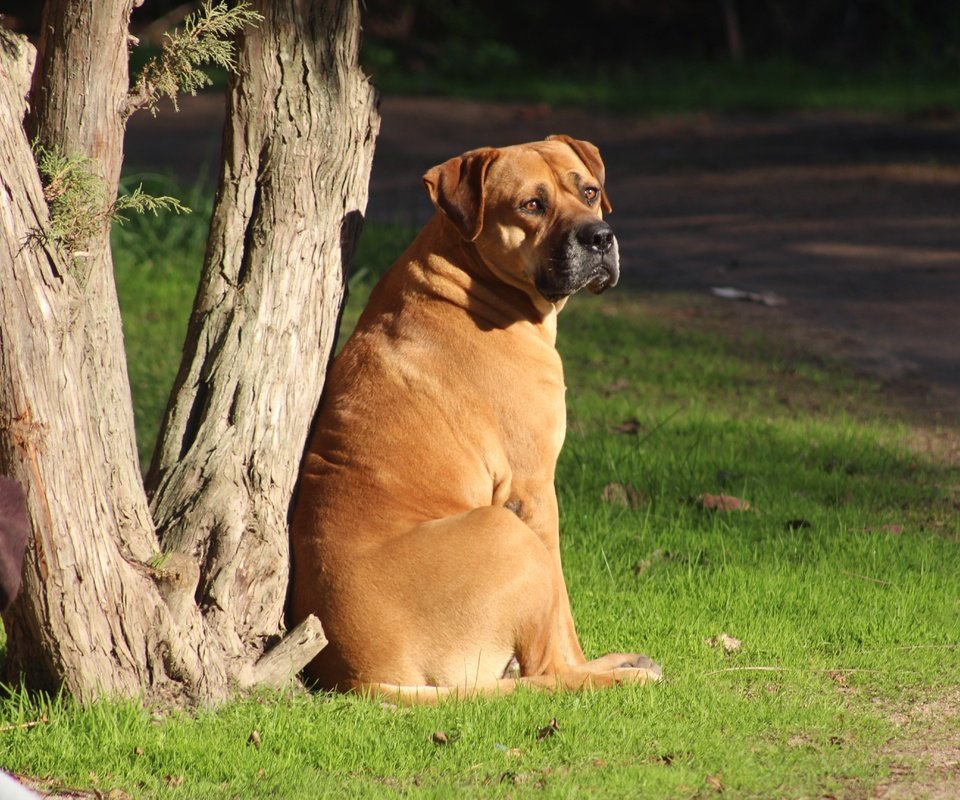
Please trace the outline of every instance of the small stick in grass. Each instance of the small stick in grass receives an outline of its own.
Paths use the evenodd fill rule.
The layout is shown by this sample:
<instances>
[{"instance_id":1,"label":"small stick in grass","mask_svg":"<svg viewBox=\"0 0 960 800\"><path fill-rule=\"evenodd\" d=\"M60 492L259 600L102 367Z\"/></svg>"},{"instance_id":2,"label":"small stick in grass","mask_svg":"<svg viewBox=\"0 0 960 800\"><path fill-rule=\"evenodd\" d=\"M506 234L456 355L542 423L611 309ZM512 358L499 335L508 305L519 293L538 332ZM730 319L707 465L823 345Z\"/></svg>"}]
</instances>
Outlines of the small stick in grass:
<instances>
[{"instance_id":1,"label":"small stick in grass","mask_svg":"<svg viewBox=\"0 0 960 800\"><path fill-rule=\"evenodd\" d=\"M856 573L845 570L843 570L843 573L849 576L868 581L878 584L890 586L891 582L879 579L874 578Z\"/></svg>"},{"instance_id":2,"label":"small stick in grass","mask_svg":"<svg viewBox=\"0 0 960 800\"><path fill-rule=\"evenodd\" d=\"M0 727L0 733L2 733L20 729L25 729L49 722L47 715L43 715L39 719L17 724L11 724Z\"/></svg>"},{"instance_id":3,"label":"small stick in grass","mask_svg":"<svg viewBox=\"0 0 960 800\"><path fill-rule=\"evenodd\" d=\"M814 672L822 672L849 673L860 672L871 673L880 672L883 670L878 670L854 668L825 668L811 669L784 667L767 666L745 666L741 667L730 667L711 671L703 673L703 677L722 673L752 671L777 672L799 671Z\"/></svg>"}]
</instances>

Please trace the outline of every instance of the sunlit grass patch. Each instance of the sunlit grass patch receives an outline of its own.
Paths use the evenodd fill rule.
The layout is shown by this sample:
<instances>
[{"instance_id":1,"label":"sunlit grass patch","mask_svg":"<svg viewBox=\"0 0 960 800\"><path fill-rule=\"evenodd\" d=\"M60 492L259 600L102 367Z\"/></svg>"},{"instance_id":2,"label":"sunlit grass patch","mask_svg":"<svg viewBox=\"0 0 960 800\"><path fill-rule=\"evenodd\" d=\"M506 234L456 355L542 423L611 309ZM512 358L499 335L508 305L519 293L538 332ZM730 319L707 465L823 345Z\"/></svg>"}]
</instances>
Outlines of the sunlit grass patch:
<instances>
[{"instance_id":1,"label":"sunlit grass patch","mask_svg":"<svg viewBox=\"0 0 960 800\"><path fill-rule=\"evenodd\" d=\"M905 423L884 409L875 388L835 366L786 354L775 342L717 336L696 320L655 313L658 301L618 289L601 298L575 298L561 315L559 340L568 388L568 435L557 473L565 572L581 637L591 656L615 649L647 652L664 666L662 684L559 696L523 691L507 697L400 710L365 699L292 691L241 698L218 710L168 711L106 701L83 708L71 701L31 697L16 689L0 701L0 767L36 779L44 790L80 788L118 797L518 797L691 797L805 797L870 789L891 770L884 744L899 734L886 715L890 706L960 681L960 522L954 509L957 468L905 446ZM142 453L157 427L176 368L206 236L200 213L173 221L146 219L116 236L116 260ZM345 326L352 326L373 280L413 235L408 229L368 226L356 259ZM748 510L712 511L702 507L705 494L725 494L749 503ZM728 652L708 641L723 632L740 642ZM805 402L783 403L784 393Z\"/></svg>"}]
</instances>

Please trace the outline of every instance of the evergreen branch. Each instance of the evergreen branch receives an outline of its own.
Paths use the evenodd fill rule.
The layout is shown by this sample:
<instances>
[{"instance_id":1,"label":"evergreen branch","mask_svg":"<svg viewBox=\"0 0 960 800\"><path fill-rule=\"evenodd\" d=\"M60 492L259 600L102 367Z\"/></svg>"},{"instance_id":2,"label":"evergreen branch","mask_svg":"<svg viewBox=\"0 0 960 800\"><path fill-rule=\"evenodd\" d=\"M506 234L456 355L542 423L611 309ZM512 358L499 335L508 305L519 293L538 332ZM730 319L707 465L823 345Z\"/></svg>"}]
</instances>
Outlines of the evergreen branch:
<instances>
[{"instance_id":1,"label":"evergreen branch","mask_svg":"<svg viewBox=\"0 0 960 800\"><path fill-rule=\"evenodd\" d=\"M34 229L28 234L26 244L34 246L52 245L64 253L73 264L75 258L85 255L85 246L110 222L124 223L127 219L124 212L147 213L157 214L161 211L172 211L178 215L192 212L177 199L169 196L154 196L144 193L141 185L129 195L121 195L110 203L102 178L95 172L93 159L83 156L69 157L46 148L34 140L33 150L48 207L49 219L45 229Z\"/></svg>"},{"instance_id":2,"label":"evergreen branch","mask_svg":"<svg viewBox=\"0 0 960 800\"><path fill-rule=\"evenodd\" d=\"M132 211L139 214L150 212L156 216L161 211L171 211L177 214L191 214L191 209L183 205L177 198L169 196L155 196L144 193L140 184L131 194L119 196L113 204L111 214L112 220L122 225L128 218L121 212Z\"/></svg>"},{"instance_id":3,"label":"evergreen branch","mask_svg":"<svg viewBox=\"0 0 960 800\"><path fill-rule=\"evenodd\" d=\"M263 17L243 2L231 8L222 0L214 5L212 0L206 0L200 9L186 18L181 29L165 34L161 54L147 62L140 74L133 89L128 94L125 117L146 106L155 116L160 96L169 97L176 110L178 93L185 92L195 95L198 90L212 83L211 79L200 67L207 64L217 65L229 71L235 69L233 35L246 26L261 21Z\"/></svg>"}]
</instances>

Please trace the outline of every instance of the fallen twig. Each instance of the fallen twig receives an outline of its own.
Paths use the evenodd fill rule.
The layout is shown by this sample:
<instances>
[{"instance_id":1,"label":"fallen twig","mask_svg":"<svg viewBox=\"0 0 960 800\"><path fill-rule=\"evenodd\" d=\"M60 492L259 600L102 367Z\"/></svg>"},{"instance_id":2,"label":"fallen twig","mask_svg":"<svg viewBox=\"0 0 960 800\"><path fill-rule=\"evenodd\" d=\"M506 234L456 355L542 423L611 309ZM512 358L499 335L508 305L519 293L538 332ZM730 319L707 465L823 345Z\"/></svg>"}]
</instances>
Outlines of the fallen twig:
<instances>
[{"instance_id":1,"label":"fallen twig","mask_svg":"<svg viewBox=\"0 0 960 800\"><path fill-rule=\"evenodd\" d=\"M768 666L746 666L744 667L732 667L715 670L704 673L704 676L707 676L722 673L742 671L762 671L779 672L792 671L796 668Z\"/></svg>"},{"instance_id":2,"label":"fallen twig","mask_svg":"<svg viewBox=\"0 0 960 800\"><path fill-rule=\"evenodd\" d=\"M791 671L804 672L845 673L863 672L866 673L875 673L882 672L882 670L854 668L799 668L767 666L745 666L741 667L731 667L710 671L702 674L706 676L722 673L750 671L775 672L787 672Z\"/></svg>"},{"instance_id":3,"label":"fallen twig","mask_svg":"<svg viewBox=\"0 0 960 800\"><path fill-rule=\"evenodd\" d=\"M892 585L891 582L880 579L878 579L863 575L849 571L843 569L843 573L849 576L868 581L881 585Z\"/></svg>"},{"instance_id":4,"label":"fallen twig","mask_svg":"<svg viewBox=\"0 0 960 800\"><path fill-rule=\"evenodd\" d=\"M49 722L48 716L44 715L37 719L22 723L0 726L0 733L21 729L26 729Z\"/></svg>"}]
</instances>

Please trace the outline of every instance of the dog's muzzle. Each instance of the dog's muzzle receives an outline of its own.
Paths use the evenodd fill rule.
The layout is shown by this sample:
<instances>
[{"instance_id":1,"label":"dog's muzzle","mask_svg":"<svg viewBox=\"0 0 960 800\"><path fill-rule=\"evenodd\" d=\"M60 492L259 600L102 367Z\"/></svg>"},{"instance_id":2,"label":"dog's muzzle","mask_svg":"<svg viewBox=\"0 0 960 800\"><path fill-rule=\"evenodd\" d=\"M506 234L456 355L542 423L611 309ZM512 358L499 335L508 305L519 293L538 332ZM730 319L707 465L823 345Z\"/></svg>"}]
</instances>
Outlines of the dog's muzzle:
<instances>
[{"instance_id":1,"label":"dog's muzzle","mask_svg":"<svg viewBox=\"0 0 960 800\"><path fill-rule=\"evenodd\" d=\"M594 294L598 294L608 288L615 286L619 278L619 263L617 242L612 229L607 223L601 220L580 229L577 234L577 238L583 248L590 254L596 254L599 258L599 263L595 270L596 274L590 277L586 284L586 288Z\"/></svg>"},{"instance_id":2,"label":"dog's muzzle","mask_svg":"<svg viewBox=\"0 0 960 800\"><path fill-rule=\"evenodd\" d=\"M619 277L619 260L618 245L612 229L604 220L594 220L569 230L547 265L537 275L536 284L539 291L547 299L554 302L572 294L583 287L596 295L617 284Z\"/></svg>"}]
</instances>

